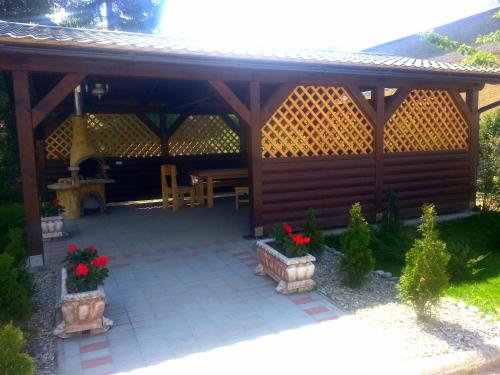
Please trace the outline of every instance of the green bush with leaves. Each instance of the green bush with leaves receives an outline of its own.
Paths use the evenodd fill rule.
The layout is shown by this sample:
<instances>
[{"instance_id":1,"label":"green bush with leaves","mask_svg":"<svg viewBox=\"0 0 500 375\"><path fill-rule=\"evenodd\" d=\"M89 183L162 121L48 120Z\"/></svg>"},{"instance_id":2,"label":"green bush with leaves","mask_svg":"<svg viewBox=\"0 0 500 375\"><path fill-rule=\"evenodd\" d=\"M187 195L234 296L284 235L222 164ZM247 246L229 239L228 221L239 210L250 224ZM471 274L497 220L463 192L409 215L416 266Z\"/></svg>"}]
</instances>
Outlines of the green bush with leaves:
<instances>
[{"instance_id":1,"label":"green bush with leaves","mask_svg":"<svg viewBox=\"0 0 500 375\"><path fill-rule=\"evenodd\" d=\"M361 212L361 207L360 203L355 203L350 210L349 223L347 229L341 236L340 240L344 255L341 259L340 264L340 272L342 273L344 282L351 287L358 287L365 283L371 270L372 270L375 262L370 247L370 233L368 225Z\"/></svg>"},{"instance_id":2,"label":"green bush with leaves","mask_svg":"<svg viewBox=\"0 0 500 375\"><path fill-rule=\"evenodd\" d=\"M482 271L481 262L488 257L491 253L482 254L478 256L473 256L471 249L469 245L464 245L457 241L448 241L447 246L451 257L448 266L448 271L451 281L458 282L470 280L476 275Z\"/></svg>"},{"instance_id":3,"label":"green bush with leaves","mask_svg":"<svg viewBox=\"0 0 500 375\"><path fill-rule=\"evenodd\" d=\"M308 237L312 240L309 246L309 252L314 255L319 255L323 253L325 244L325 240L324 235L322 231L318 229L315 223L315 217L314 210L310 209L306 217L305 222L303 228L303 232L304 236Z\"/></svg>"},{"instance_id":4,"label":"green bush with leaves","mask_svg":"<svg viewBox=\"0 0 500 375\"><path fill-rule=\"evenodd\" d=\"M435 227L435 210L433 205L423 205L422 222L418 229L422 238L417 238L412 247L406 254L406 263L401 276L399 286L398 284L400 298L413 306L419 318L427 316L432 308L438 301L443 292L449 286L449 278L447 272L447 268L450 257L444 242L439 239L438 233Z\"/></svg>"},{"instance_id":5,"label":"green bush with leaves","mask_svg":"<svg viewBox=\"0 0 500 375\"><path fill-rule=\"evenodd\" d=\"M0 324L9 322L13 320L16 322L24 321L30 317L32 310L31 300L27 289L20 280L19 270L14 265L14 258L8 254L4 253L0 255Z\"/></svg>"},{"instance_id":6,"label":"green bush with leaves","mask_svg":"<svg viewBox=\"0 0 500 375\"><path fill-rule=\"evenodd\" d=\"M26 342L21 331L9 323L0 329L0 374L5 375L35 375L35 368L33 360L29 355L23 352Z\"/></svg>"},{"instance_id":7,"label":"green bush with leaves","mask_svg":"<svg viewBox=\"0 0 500 375\"><path fill-rule=\"evenodd\" d=\"M480 125L479 140L478 189L482 210L496 211L500 209L500 108L495 111L484 115L481 119Z\"/></svg>"}]
</instances>

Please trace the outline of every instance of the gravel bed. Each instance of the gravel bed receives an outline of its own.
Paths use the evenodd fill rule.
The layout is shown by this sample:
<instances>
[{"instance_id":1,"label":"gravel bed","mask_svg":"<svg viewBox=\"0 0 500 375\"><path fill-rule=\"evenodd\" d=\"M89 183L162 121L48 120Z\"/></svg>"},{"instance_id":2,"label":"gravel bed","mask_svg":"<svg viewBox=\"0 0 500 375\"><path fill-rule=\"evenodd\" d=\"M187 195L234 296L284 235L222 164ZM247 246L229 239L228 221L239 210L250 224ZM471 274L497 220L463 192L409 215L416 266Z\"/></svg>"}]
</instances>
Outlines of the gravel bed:
<instances>
[{"instance_id":1,"label":"gravel bed","mask_svg":"<svg viewBox=\"0 0 500 375\"><path fill-rule=\"evenodd\" d=\"M31 334L28 340L28 353L33 357L35 362L37 375L54 375L57 373L56 338L52 333L55 326L56 285L56 276L54 272L46 270L38 270L33 275L34 292L32 297L34 313L28 325Z\"/></svg>"},{"instance_id":2,"label":"gravel bed","mask_svg":"<svg viewBox=\"0 0 500 375\"><path fill-rule=\"evenodd\" d=\"M399 344L404 346L417 357L428 357L458 351L471 350L483 344L485 340L500 336L500 322L482 317L477 313L477 309L462 302L447 298L442 298L440 306L436 308L431 318L424 322L417 320L414 311L398 300L396 287L397 279L373 272L369 282L360 289L354 290L342 285L339 273L336 271L341 255L333 249L328 249L318 260L314 278L318 285L318 291L326 295L338 306L346 311L355 315L370 325L377 332L385 336L389 336Z\"/></svg>"}]
</instances>

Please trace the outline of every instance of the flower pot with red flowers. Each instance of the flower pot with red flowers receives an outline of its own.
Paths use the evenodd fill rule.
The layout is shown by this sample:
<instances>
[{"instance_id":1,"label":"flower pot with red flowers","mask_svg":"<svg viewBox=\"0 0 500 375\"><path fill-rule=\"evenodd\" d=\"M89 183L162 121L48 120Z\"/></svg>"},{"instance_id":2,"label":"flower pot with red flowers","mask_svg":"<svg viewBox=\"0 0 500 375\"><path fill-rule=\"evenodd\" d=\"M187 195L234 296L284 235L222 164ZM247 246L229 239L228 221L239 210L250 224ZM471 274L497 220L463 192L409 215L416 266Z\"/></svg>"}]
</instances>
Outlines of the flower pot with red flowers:
<instances>
[{"instance_id":1,"label":"flower pot with red flowers","mask_svg":"<svg viewBox=\"0 0 500 375\"><path fill-rule=\"evenodd\" d=\"M61 281L61 299L60 303L63 320L54 331L54 335L65 338L84 331L89 331L93 334L106 332L113 325L113 321L103 316L106 302L106 298L103 283L109 272L107 267L108 257L99 256L95 246L90 246L84 249L80 249L75 245L70 245L64 263Z\"/></svg>"},{"instance_id":2,"label":"flower pot with red flowers","mask_svg":"<svg viewBox=\"0 0 500 375\"><path fill-rule=\"evenodd\" d=\"M59 238L64 236L63 228L64 224L64 220L62 214L64 211L64 207L60 205L59 200L56 198L50 202L43 202L41 209L41 223L42 235L43 239Z\"/></svg>"},{"instance_id":3,"label":"flower pot with red flowers","mask_svg":"<svg viewBox=\"0 0 500 375\"><path fill-rule=\"evenodd\" d=\"M316 258L309 253L312 242L312 238L298 234L292 234L292 228L288 225L284 224L273 229L272 239L257 241L257 254L260 262L256 269L257 275L267 275L274 279L278 284L275 291L285 294L310 291L314 288L315 283L312 279L315 269L315 264Z\"/></svg>"}]
</instances>

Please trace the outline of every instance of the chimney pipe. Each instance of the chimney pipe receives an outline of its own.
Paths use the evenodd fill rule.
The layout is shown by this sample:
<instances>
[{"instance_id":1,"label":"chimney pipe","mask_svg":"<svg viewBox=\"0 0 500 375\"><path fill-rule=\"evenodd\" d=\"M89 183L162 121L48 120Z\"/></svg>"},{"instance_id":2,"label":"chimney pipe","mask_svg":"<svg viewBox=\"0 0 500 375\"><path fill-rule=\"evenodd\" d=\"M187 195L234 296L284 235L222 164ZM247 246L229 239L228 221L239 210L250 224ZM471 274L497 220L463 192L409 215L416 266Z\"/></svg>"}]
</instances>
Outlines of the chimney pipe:
<instances>
[{"instance_id":1,"label":"chimney pipe","mask_svg":"<svg viewBox=\"0 0 500 375\"><path fill-rule=\"evenodd\" d=\"M83 116L83 102L82 89L80 83L74 90L74 99L75 111L75 115L80 117Z\"/></svg>"}]
</instances>

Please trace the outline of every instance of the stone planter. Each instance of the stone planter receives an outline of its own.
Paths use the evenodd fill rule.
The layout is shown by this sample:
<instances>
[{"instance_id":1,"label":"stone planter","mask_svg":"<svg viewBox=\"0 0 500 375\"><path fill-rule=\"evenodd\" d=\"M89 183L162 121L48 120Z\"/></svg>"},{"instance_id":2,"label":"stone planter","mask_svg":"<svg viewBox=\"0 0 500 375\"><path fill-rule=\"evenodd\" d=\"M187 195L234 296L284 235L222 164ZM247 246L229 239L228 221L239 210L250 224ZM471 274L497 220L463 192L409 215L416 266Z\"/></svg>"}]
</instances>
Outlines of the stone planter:
<instances>
[{"instance_id":1,"label":"stone planter","mask_svg":"<svg viewBox=\"0 0 500 375\"><path fill-rule=\"evenodd\" d=\"M256 268L255 272L259 275L268 275L279 283L276 288L277 292L285 294L310 291L314 288L315 283L312 279L315 269L314 263L317 259L309 254L301 257L289 258L284 255L268 244L274 240L261 240L256 243L257 253L260 263Z\"/></svg>"},{"instance_id":2,"label":"stone planter","mask_svg":"<svg viewBox=\"0 0 500 375\"><path fill-rule=\"evenodd\" d=\"M67 272L66 268L63 267L61 281L61 299L60 304L63 321L54 329L54 334L62 338L67 338L84 331L89 331L93 334L104 333L112 327L113 321L104 317L105 302L106 296L103 287L99 286L97 290L78 293L68 293L66 286Z\"/></svg>"},{"instance_id":3,"label":"stone planter","mask_svg":"<svg viewBox=\"0 0 500 375\"><path fill-rule=\"evenodd\" d=\"M42 237L45 239L59 238L64 236L63 229L64 220L62 216L53 216L49 217L42 217L41 220Z\"/></svg>"}]
</instances>

